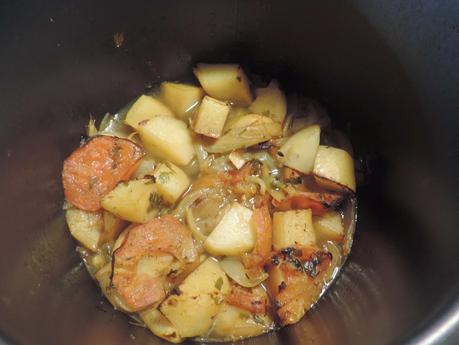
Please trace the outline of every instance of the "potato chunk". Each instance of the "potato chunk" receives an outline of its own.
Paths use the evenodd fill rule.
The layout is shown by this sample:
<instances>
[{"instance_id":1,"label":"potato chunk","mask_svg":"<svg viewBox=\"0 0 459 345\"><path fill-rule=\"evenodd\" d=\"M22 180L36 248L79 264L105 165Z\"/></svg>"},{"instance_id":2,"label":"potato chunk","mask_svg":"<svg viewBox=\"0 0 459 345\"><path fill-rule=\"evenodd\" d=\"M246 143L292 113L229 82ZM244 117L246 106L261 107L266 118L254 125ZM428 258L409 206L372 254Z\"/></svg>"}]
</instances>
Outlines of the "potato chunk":
<instances>
[{"instance_id":1,"label":"potato chunk","mask_svg":"<svg viewBox=\"0 0 459 345\"><path fill-rule=\"evenodd\" d=\"M139 316L151 332L157 336L173 343L179 343L183 341L183 340L179 335L177 330L172 324L157 308L151 308L146 310L139 312Z\"/></svg>"},{"instance_id":2,"label":"potato chunk","mask_svg":"<svg viewBox=\"0 0 459 345\"><path fill-rule=\"evenodd\" d=\"M344 235L344 228L342 222L341 217L339 213L335 211L330 211L325 214L321 216L314 217L313 221L313 225L315 230L322 239L328 240L339 241L343 239Z\"/></svg>"},{"instance_id":3,"label":"potato chunk","mask_svg":"<svg viewBox=\"0 0 459 345\"><path fill-rule=\"evenodd\" d=\"M316 125L312 125L299 131L290 137L281 147L278 152L278 160L285 165L306 174L310 173L313 169L315 160L320 141L320 126Z\"/></svg>"},{"instance_id":4,"label":"potato chunk","mask_svg":"<svg viewBox=\"0 0 459 345\"><path fill-rule=\"evenodd\" d=\"M104 227L102 235L102 241L106 242L110 242L115 240L123 229L126 227L127 223L126 221L107 211L103 211L103 217Z\"/></svg>"},{"instance_id":5,"label":"potato chunk","mask_svg":"<svg viewBox=\"0 0 459 345\"><path fill-rule=\"evenodd\" d=\"M234 151L230 153L228 157L229 159L237 169L239 169L243 167L247 161L241 154L241 153L237 151Z\"/></svg>"},{"instance_id":6,"label":"potato chunk","mask_svg":"<svg viewBox=\"0 0 459 345\"><path fill-rule=\"evenodd\" d=\"M228 279L218 263L213 258L208 258L194 271L188 275L178 288L179 295L171 295L160 305L160 310L178 331L180 337L192 337L206 334L212 325L213 319L218 313L225 294L229 293L230 287Z\"/></svg>"},{"instance_id":7,"label":"potato chunk","mask_svg":"<svg viewBox=\"0 0 459 345\"><path fill-rule=\"evenodd\" d=\"M243 309L224 303L215 319L213 327L210 336L213 337L229 340L238 340L242 337L253 337L263 333L268 330L269 327L272 323L268 316L263 316L257 315L255 320L253 315L249 312Z\"/></svg>"},{"instance_id":8,"label":"potato chunk","mask_svg":"<svg viewBox=\"0 0 459 345\"><path fill-rule=\"evenodd\" d=\"M184 122L175 118L161 115L140 123L138 130L141 140L145 147L152 155L161 157L178 165L186 165L191 161L195 154L190 133Z\"/></svg>"},{"instance_id":9,"label":"potato chunk","mask_svg":"<svg viewBox=\"0 0 459 345\"><path fill-rule=\"evenodd\" d=\"M161 85L161 98L166 105L172 110L177 117L183 120L187 119L191 113L191 112L199 103L202 99L204 95L203 89L199 87L186 84L169 82L163 82Z\"/></svg>"},{"instance_id":10,"label":"potato chunk","mask_svg":"<svg viewBox=\"0 0 459 345\"><path fill-rule=\"evenodd\" d=\"M138 180L133 180L123 183L118 184L117 187L108 194L102 199L102 207L106 210L121 218L132 222L143 223L153 218L158 211L152 208L150 201L151 197L156 191L156 187L151 179L140 179Z\"/></svg>"},{"instance_id":11,"label":"potato chunk","mask_svg":"<svg viewBox=\"0 0 459 345\"><path fill-rule=\"evenodd\" d=\"M157 188L157 192L162 195L165 200L171 204L175 203L180 196L184 193L189 186L190 182L186 174L180 168L175 165L171 163L160 163L156 168L153 175L155 177L155 181Z\"/></svg>"},{"instance_id":12,"label":"potato chunk","mask_svg":"<svg viewBox=\"0 0 459 345\"><path fill-rule=\"evenodd\" d=\"M100 241L104 226L103 218L101 212L91 212L72 207L66 210L66 221L70 231L71 235L87 248L93 251L97 250Z\"/></svg>"},{"instance_id":13,"label":"potato chunk","mask_svg":"<svg viewBox=\"0 0 459 345\"><path fill-rule=\"evenodd\" d=\"M236 64L198 64L194 71L194 73L207 94L222 101L229 101L240 105L247 106L252 102L252 98L248 80L244 72L240 66Z\"/></svg>"},{"instance_id":14,"label":"potato chunk","mask_svg":"<svg viewBox=\"0 0 459 345\"><path fill-rule=\"evenodd\" d=\"M252 104L250 105L249 110L255 113L260 114L267 116L271 118L277 122L282 123L286 115L287 111L287 103L286 98L284 94L279 88L277 81L272 80L266 88L259 88L255 90L256 97Z\"/></svg>"},{"instance_id":15,"label":"potato chunk","mask_svg":"<svg viewBox=\"0 0 459 345\"><path fill-rule=\"evenodd\" d=\"M204 244L205 249L212 255L220 255L235 256L252 250L255 243L255 235L251 223L252 211L236 202L231 205L231 206L206 240Z\"/></svg>"},{"instance_id":16,"label":"potato chunk","mask_svg":"<svg viewBox=\"0 0 459 345\"><path fill-rule=\"evenodd\" d=\"M230 108L226 103L210 97L209 96L205 96L201 103L196 115L194 122L194 131L197 133L202 134L209 137L217 138L221 136Z\"/></svg>"},{"instance_id":17,"label":"potato chunk","mask_svg":"<svg viewBox=\"0 0 459 345\"><path fill-rule=\"evenodd\" d=\"M137 130L139 122L150 119L156 115L173 116L173 114L170 109L159 100L150 96L142 95L136 101L131 107L128 112L126 116L125 123L129 125Z\"/></svg>"},{"instance_id":18,"label":"potato chunk","mask_svg":"<svg viewBox=\"0 0 459 345\"><path fill-rule=\"evenodd\" d=\"M273 246L279 250L283 248L299 246L308 246L316 244L316 238L313 226L311 209L305 209L303 210L293 210L282 212L275 212L273 216Z\"/></svg>"},{"instance_id":19,"label":"potato chunk","mask_svg":"<svg viewBox=\"0 0 459 345\"><path fill-rule=\"evenodd\" d=\"M355 192L356 188L354 168L354 163L352 157L344 150L328 146L324 146L320 145L318 148L316 157L314 163L313 173L318 176L327 179L344 186Z\"/></svg>"}]
</instances>

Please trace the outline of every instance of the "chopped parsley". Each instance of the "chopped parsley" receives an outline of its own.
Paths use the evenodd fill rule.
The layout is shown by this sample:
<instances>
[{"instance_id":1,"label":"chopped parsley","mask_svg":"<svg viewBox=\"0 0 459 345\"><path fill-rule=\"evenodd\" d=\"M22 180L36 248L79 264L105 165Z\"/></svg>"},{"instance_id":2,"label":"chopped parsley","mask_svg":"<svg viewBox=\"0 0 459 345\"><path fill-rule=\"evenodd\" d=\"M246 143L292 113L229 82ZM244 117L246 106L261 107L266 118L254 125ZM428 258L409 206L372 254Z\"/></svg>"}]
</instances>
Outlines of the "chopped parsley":
<instances>
[{"instance_id":1,"label":"chopped parsley","mask_svg":"<svg viewBox=\"0 0 459 345\"><path fill-rule=\"evenodd\" d=\"M223 285L223 280L220 276L215 283L215 287L216 289L221 290L221 289Z\"/></svg>"},{"instance_id":2,"label":"chopped parsley","mask_svg":"<svg viewBox=\"0 0 459 345\"><path fill-rule=\"evenodd\" d=\"M157 179L161 184L165 184L169 181L171 173L172 174L174 173L171 171L169 172L161 172L157 178Z\"/></svg>"},{"instance_id":3,"label":"chopped parsley","mask_svg":"<svg viewBox=\"0 0 459 345\"><path fill-rule=\"evenodd\" d=\"M150 204L149 206L153 209L160 209L166 207L167 205L166 201L164 200L162 196L157 193L154 192L150 194L149 200Z\"/></svg>"},{"instance_id":4,"label":"chopped parsley","mask_svg":"<svg viewBox=\"0 0 459 345\"><path fill-rule=\"evenodd\" d=\"M252 317L254 322L258 324L264 325L265 323L263 319L258 315L254 314Z\"/></svg>"}]
</instances>

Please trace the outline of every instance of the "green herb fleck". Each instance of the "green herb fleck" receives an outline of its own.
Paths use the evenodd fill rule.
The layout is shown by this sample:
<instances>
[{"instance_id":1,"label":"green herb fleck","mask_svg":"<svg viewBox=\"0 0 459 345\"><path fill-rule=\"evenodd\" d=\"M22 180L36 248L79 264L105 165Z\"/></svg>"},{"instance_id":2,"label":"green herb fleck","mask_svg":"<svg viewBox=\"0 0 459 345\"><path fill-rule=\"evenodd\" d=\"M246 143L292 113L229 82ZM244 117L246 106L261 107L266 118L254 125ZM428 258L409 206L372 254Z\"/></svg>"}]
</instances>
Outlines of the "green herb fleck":
<instances>
[{"instance_id":1,"label":"green herb fleck","mask_svg":"<svg viewBox=\"0 0 459 345\"><path fill-rule=\"evenodd\" d=\"M277 179L276 179L272 181L271 186L273 189L277 189L277 190L281 188L282 188L283 184Z\"/></svg>"},{"instance_id":2,"label":"green herb fleck","mask_svg":"<svg viewBox=\"0 0 459 345\"><path fill-rule=\"evenodd\" d=\"M145 175L144 178L149 180L145 182L145 185L150 185L155 183L156 182L156 178L152 175Z\"/></svg>"},{"instance_id":3,"label":"green herb fleck","mask_svg":"<svg viewBox=\"0 0 459 345\"><path fill-rule=\"evenodd\" d=\"M258 315L254 314L252 317L254 322L258 324L264 325L265 323L263 319Z\"/></svg>"},{"instance_id":4,"label":"green herb fleck","mask_svg":"<svg viewBox=\"0 0 459 345\"><path fill-rule=\"evenodd\" d=\"M298 184L302 184L303 182L303 180L301 176L296 176L298 177L295 177L288 179L285 180L286 183L294 184L294 185Z\"/></svg>"},{"instance_id":5,"label":"green herb fleck","mask_svg":"<svg viewBox=\"0 0 459 345\"><path fill-rule=\"evenodd\" d=\"M174 173L171 171L169 172L161 172L158 177L158 181L162 184L166 184L169 180L170 179L170 175Z\"/></svg>"},{"instance_id":6,"label":"green herb fleck","mask_svg":"<svg viewBox=\"0 0 459 345\"><path fill-rule=\"evenodd\" d=\"M212 295L211 297L216 305L218 305L222 303L223 301L222 297L218 295Z\"/></svg>"},{"instance_id":7,"label":"green herb fleck","mask_svg":"<svg viewBox=\"0 0 459 345\"><path fill-rule=\"evenodd\" d=\"M245 320L246 320L250 317L246 314L244 313L239 313L239 315L240 319Z\"/></svg>"},{"instance_id":8,"label":"green herb fleck","mask_svg":"<svg viewBox=\"0 0 459 345\"><path fill-rule=\"evenodd\" d=\"M165 161L164 163L166 166L170 171L170 173L175 173L174 169L172 167L171 163L169 161Z\"/></svg>"},{"instance_id":9,"label":"green herb fleck","mask_svg":"<svg viewBox=\"0 0 459 345\"><path fill-rule=\"evenodd\" d=\"M217 288L218 290L222 290L221 289L223 285L223 280L220 276L215 283L215 288Z\"/></svg>"},{"instance_id":10,"label":"green herb fleck","mask_svg":"<svg viewBox=\"0 0 459 345\"><path fill-rule=\"evenodd\" d=\"M161 195L158 194L153 192L150 196L149 199L150 205L152 209L160 209L166 206L167 206L167 204Z\"/></svg>"}]
</instances>

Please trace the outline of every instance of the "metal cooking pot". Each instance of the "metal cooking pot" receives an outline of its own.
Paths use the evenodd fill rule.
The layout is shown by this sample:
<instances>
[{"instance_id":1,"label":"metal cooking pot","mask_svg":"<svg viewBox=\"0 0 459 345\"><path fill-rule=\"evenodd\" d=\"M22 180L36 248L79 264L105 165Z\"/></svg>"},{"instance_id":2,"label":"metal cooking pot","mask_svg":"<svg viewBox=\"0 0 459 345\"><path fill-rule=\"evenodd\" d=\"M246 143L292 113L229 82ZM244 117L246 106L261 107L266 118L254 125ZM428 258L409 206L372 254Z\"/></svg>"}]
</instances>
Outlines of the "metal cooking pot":
<instances>
[{"instance_id":1,"label":"metal cooking pot","mask_svg":"<svg viewBox=\"0 0 459 345\"><path fill-rule=\"evenodd\" d=\"M359 190L359 219L353 251L337 282L299 324L268 335L248 340L244 344L325 344L459 344L459 224L458 220L459 132L459 2L419 0L253 1L133 1L129 2L77 0L73 1L3 1L0 5L0 93L1 115L0 138L0 316L1 344L46 345L75 345L164 344L144 329L129 325L125 316L111 310L81 264L63 219L60 174L63 159L75 148L90 113L100 118L106 111L115 111L149 86L164 80L186 79L195 62L240 62L252 71L276 76L288 90L302 90L304 94L320 100L330 109L335 122L347 131L353 142L362 180Z\"/></svg>"}]
</instances>

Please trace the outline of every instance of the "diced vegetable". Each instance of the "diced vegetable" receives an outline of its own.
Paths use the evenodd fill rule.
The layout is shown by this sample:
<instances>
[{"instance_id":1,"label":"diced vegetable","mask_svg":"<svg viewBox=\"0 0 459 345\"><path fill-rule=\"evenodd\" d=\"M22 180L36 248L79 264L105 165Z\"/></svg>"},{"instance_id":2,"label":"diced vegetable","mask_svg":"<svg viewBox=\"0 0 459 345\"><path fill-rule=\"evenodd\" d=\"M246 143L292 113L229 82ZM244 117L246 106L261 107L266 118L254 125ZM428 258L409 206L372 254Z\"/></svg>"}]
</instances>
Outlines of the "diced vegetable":
<instances>
[{"instance_id":1,"label":"diced vegetable","mask_svg":"<svg viewBox=\"0 0 459 345\"><path fill-rule=\"evenodd\" d=\"M143 155L143 149L129 140L106 136L97 136L90 140L83 146L74 151L65 161L62 173L62 177L65 196L67 201L79 208L88 211L98 211L101 207L100 200L116 186L118 182L129 179L136 168Z\"/></svg>"},{"instance_id":2,"label":"diced vegetable","mask_svg":"<svg viewBox=\"0 0 459 345\"><path fill-rule=\"evenodd\" d=\"M313 301L314 294L317 293L317 289L316 285L312 284L312 280L303 273L294 273L287 271L286 273L279 265L271 268L269 272L268 289L278 308L276 311L282 325L286 325L296 323L304 316L305 312L310 306Z\"/></svg>"},{"instance_id":3,"label":"diced vegetable","mask_svg":"<svg viewBox=\"0 0 459 345\"><path fill-rule=\"evenodd\" d=\"M289 167L306 174L310 173L313 169L316 156L320 140L320 126L316 125L312 125L301 130L292 136L282 145L277 154L280 162Z\"/></svg>"},{"instance_id":4,"label":"diced vegetable","mask_svg":"<svg viewBox=\"0 0 459 345\"><path fill-rule=\"evenodd\" d=\"M237 169L239 169L247 162L241 154L237 151L234 151L230 153L228 157L229 159Z\"/></svg>"},{"instance_id":5,"label":"diced vegetable","mask_svg":"<svg viewBox=\"0 0 459 345\"><path fill-rule=\"evenodd\" d=\"M253 213L251 210L235 202L226 213L206 240L204 244L205 249L212 255L220 255L235 256L252 250L254 246L256 238L250 221Z\"/></svg>"},{"instance_id":6,"label":"diced vegetable","mask_svg":"<svg viewBox=\"0 0 459 345\"><path fill-rule=\"evenodd\" d=\"M267 331L272 322L267 316L252 315L251 313L243 309L224 303L216 317L210 334L210 338L214 337L227 340L238 340L243 337L254 337Z\"/></svg>"},{"instance_id":7,"label":"diced vegetable","mask_svg":"<svg viewBox=\"0 0 459 345\"><path fill-rule=\"evenodd\" d=\"M161 98L166 105L173 111L176 116L185 121L191 114L193 109L197 106L202 99L204 95L203 89L199 87L186 84L177 83L169 82L163 82L161 85Z\"/></svg>"},{"instance_id":8,"label":"diced vegetable","mask_svg":"<svg viewBox=\"0 0 459 345\"><path fill-rule=\"evenodd\" d=\"M151 179L139 179L119 184L115 189L105 196L102 200L102 207L106 210L125 220L138 223L143 223L155 217L159 207L164 206L160 204L161 198L153 197L158 195L157 192L156 186ZM159 204L152 204L152 202L156 202Z\"/></svg>"},{"instance_id":9,"label":"diced vegetable","mask_svg":"<svg viewBox=\"0 0 459 345\"><path fill-rule=\"evenodd\" d=\"M204 334L209 330L212 325L213 319L218 313L225 294L230 291L230 287L228 279L218 263L213 258L208 258L182 282L177 289L178 294L172 294L161 304L160 310L164 315L174 326L178 330L178 334L182 337L192 337Z\"/></svg>"},{"instance_id":10,"label":"diced vegetable","mask_svg":"<svg viewBox=\"0 0 459 345\"><path fill-rule=\"evenodd\" d=\"M194 71L194 73L207 94L222 101L229 101L238 104L247 106L252 102L252 98L248 80L244 72L240 66L236 64L198 64Z\"/></svg>"},{"instance_id":11,"label":"diced vegetable","mask_svg":"<svg viewBox=\"0 0 459 345\"><path fill-rule=\"evenodd\" d=\"M343 240L344 234L344 228L342 223L341 216L338 212L334 211L329 211L322 216L314 217L313 222L314 229L318 234L322 238L326 240L339 241Z\"/></svg>"},{"instance_id":12,"label":"diced vegetable","mask_svg":"<svg viewBox=\"0 0 459 345\"><path fill-rule=\"evenodd\" d=\"M303 210L293 210L282 212L275 212L273 216L273 244L274 248L279 249L290 247L305 246L310 246L316 244L316 238L312 221L312 213L310 209Z\"/></svg>"},{"instance_id":13,"label":"diced vegetable","mask_svg":"<svg viewBox=\"0 0 459 345\"><path fill-rule=\"evenodd\" d=\"M267 117L253 114L243 116L236 121L231 129L217 140L216 142L206 147L206 150L211 153L224 153L243 148L249 147L268 140L274 137L279 137L282 133L282 129L280 124Z\"/></svg>"},{"instance_id":14,"label":"diced vegetable","mask_svg":"<svg viewBox=\"0 0 459 345\"><path fill-rule=\"evenodd\" d=\"M98 248L104 226L103 218L101 212L92 212L81 210L73 207L66 210L66 219L71 235L87 248L95 252Z\"/></svg>"},{"instance_id":15,"label":"diced vegetable","mask_svg":"<svg viewBox=\"0 0 459 345\"><path fill-rule=\"evenodd\" d=\"M186 165L191 161L195 154L190 134L185 123L180 120L167 116L157 116L147 121L141 122L138 129L142 142L147 150L153 155L169 160L175 164L180 165Z\"/></svg>"},{"instance_id":16,"label":"diced vegetable","mask_svg":"<svg viewBox=\"0 0 459 345\"><path fill-rule=\"evenodd\" d=\"M230 109L230 106L223 102L205 95L198 109L194 122L194 131L197 133L202 134L209 137L216 138L220 137Z\"/></svg>"},{"instance_id":17,"label":"diced vegetable","mask_svg":"<svg viewBox=\"0 0 459 345\"><path fill-rule=\"evenodd\" d=\"M175 203L180 196L186 191L190 184L189 179L182 169L171 163L160 163L156 168L153 175L155 178L156 185L157 187L157 191L167 202L171 204Z\"/></svg>"},{"instance_id":18,"label":"diced vegetable","mask_svg":"<svg viewBox=\"0 0 459 345\"><path fill-rule=\"evenodd\" d=\"M111 242L115 240L123 229L127 226L127 222L108 211L103 211L103 220L104 226L102 236L102 240L105 242Z\"/></svg>"},{"instance_id":19,"label":"diced vegetable","mask_svg":"<svg viewBox=\"0 0 459 345\"><path fill-rule=\"evenodd\" d=\"M129 125L135 129L137 129L140 122L150 119L157 115L169 116L172 117L174 116L171 110L159 100L150 96L142 95L137 100L132 106L129 110L127 114L125 119L125 123Z\"/></svg>"},{"instance_id":20,"label":"diced vegetable","mask_svg":"<svg viewBox=\"0 0 459 345\"><path fill-rule=\"evenodd\" d=\"M320 145L318 149L314 164L313 173L320 177L328 179L348 188L355 193L356 188L354 168L354 163L352 157L344 150L328 146L324 146Z\"/></svg>"},{"instance_id":21,"label":"diced vegetable","mask_svg":"<svg viewBox=\"0 0 459 345\"><path fill-rule=\"evenodd\" d=\"M149 308L149 309L139 312L139 315L141 319L152 333L161 338L174 343L179 343L183 341L179 334L177 330L172 324L158 309L154 308Z\"/></svg>"},{"instance_id":22,"label":"diced vegetable","mask_svg":"<svg viewBox=\"0 0 459 345\"><path fill-rule=\"evenodd\" d=\"M266 88L260 88L256 89L255 93L256 97L252 104L250 105L249 110L255 113L260 114L267 116L271 118L277 122L282 123L286 115L287 111L287 103L286 98L284 94L279 88L277 81L272 80Z\"/></svg>"}]
</instances>

